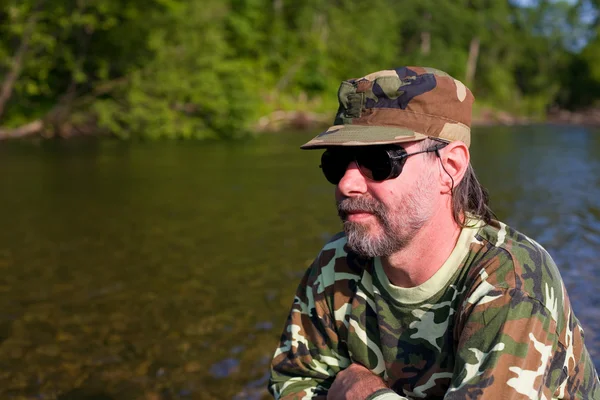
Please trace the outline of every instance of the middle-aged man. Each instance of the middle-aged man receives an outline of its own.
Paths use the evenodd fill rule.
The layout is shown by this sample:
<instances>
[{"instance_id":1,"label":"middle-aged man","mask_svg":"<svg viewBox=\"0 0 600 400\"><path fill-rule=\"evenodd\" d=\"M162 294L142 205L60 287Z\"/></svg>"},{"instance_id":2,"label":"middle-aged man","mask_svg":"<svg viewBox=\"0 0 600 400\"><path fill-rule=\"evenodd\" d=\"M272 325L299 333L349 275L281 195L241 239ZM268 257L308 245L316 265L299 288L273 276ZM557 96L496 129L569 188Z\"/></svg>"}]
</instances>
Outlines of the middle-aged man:
<instances>
[{"instance_id":1,"label":"middle-aged man","mask_svg":"<svg viewBox=\"0 0 600 400\"><path fill-rule=\"evenodd\" d=\"M340 105L334 126L301 147L307 149L325 149L320 164L326 179L336 186L335 195L344 230L325 245L302 279L271 367L270 391L276 398L305 399L318 397L335 399L600 399L600 382L584 343L584 331L574 314L558 269L550 256L538 243L495 219L488 207L487 193L474 176L469 154L472 94L461 82L438 70L420 67L404 67L342 82L338 93Z\"/></svg>"}]
</instances>

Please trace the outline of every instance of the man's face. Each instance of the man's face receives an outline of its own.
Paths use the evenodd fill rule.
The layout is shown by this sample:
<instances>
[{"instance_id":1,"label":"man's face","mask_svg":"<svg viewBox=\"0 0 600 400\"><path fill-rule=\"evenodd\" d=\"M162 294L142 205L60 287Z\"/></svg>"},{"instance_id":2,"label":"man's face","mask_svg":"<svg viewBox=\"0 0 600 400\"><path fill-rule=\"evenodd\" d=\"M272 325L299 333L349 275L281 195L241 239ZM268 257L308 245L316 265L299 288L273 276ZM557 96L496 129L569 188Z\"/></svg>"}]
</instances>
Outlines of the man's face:
<instances>
[{"instance_id":1,"label":"man's face","mask_svg":"<svg viewBox=\"0 0 600 400\"><path fill-rule=\"evenodd\" d=\"M439 191L435 173L435 164L427 154L419 154L407 159L401 174L397 178L378 182L371 181L362 175L355 162L350 163L344 176L336 187L336 200L340 217L343 221L349 247L355 252L369 257L388 256L406 247L415 235L434 214ZM420 150L418 143L402 145L408 153Z\"/></svg>"}]
</instances>

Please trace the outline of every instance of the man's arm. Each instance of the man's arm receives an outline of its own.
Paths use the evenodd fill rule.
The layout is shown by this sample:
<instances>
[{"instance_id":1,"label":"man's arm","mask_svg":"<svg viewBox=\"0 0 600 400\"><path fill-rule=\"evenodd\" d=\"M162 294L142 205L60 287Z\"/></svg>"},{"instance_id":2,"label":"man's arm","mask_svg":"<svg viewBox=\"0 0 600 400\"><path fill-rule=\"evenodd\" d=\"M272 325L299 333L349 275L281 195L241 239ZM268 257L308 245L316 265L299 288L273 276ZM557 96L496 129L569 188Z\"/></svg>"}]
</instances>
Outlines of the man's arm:
<instances>
[{"instance_id":1,"label":"man's arm","mask_svg":"<svg viewBox=\"0 0 600 400\"><path fill-rule=\"evenodd\" d=\"M340 345L334 313L329 308L325 284L320 266L320 256L307 271L299 286L278 347L274 355L271 366L271 376L269 384L269 390L276 399L294 399L325 398L330 387L337 373L350 365L349 357L345 349L340 349Z\"/></svg>"},{"instance_id":2,"label":"man's arm","mask_svg":"<svg viewBox=\"0 0 600 400\"><path fill-rule=\"evenodd\" d=\"M485 293L481 293L473 304L465 318L459 341L453 380L444 399L487 398L520 399L553 399L558 388L566 386L567 373L565 363L569 353L573 351L572 343L561 343L560 335L557 326L557 313L570 313L570 306L566 303L568 310L560 309L555 305L554 309L549 309L538 300L518 289L491 288ZM573 382L571 389L581 394L579 386L584 384L584 372L582 367L580 382ZM582 360L573 358L573 367Z\"/></svg>"},{"instance_id":3,"label":"man's arm","mask_svg":"<svg viewBox=\"0 0 600 400\"><path fill-rule=\"evenodd\" d=\"M354 363L337 374L333 383L330 388L327 396L327 400L411 400L397 394L386 385L382 378L374 374L368 369L360 364Z\"/></svg>"}]
</instances>

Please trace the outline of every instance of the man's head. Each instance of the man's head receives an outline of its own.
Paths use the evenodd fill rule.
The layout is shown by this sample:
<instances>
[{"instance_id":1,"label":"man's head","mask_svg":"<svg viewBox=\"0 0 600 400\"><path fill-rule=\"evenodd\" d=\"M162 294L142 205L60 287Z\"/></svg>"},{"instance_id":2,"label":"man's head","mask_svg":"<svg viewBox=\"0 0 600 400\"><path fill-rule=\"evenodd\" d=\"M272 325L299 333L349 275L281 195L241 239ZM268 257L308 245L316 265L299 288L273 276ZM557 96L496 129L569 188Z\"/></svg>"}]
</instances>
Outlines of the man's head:
<instances>
[{"instance_id":1,"label":"man's head","mask_svg":"<svg viewBox=\"0 0 600 400\"><path fill-rule=\"evenodd\" d=\"M404 67L375 73L362 78L343 81L338 93L340 106L333 126L304 145L303 149L327 149L322 157L321 167L327 179L336 186L336 198L350 247L358 253L369 256L387 256L405 247L419 230L445 209L459 225L463 225L465 212L474 212L488 221L490 216L484 189L478 183L469 164L470 125L473 96L467 87L442 71L420 67ZM473 188L479 196L472 199Z\"/></svg>"}]
</instances>

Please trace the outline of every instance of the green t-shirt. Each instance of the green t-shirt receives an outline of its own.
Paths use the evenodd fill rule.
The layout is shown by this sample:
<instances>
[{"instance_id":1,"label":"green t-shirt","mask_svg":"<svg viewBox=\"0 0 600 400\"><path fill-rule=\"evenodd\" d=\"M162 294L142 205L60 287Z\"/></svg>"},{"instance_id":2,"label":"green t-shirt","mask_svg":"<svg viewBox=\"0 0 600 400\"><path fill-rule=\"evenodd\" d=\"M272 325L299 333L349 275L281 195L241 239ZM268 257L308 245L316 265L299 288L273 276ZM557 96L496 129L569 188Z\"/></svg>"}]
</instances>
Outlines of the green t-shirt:
<instances>
[{"instance_id":1,"label":"green t-shirt","mask_svg":"<svg viewBox=\"0 0 600 400\"><path fill-rule=\"evenodd\" d=\"M383 270L380 259L360 257L347 249L345 235L339 234L326 244L301 281L278 347L272 362L269 389L276 399L306 399L325 396L337 373L352 363L360 363L385 380L390 390L378 392L372 399L472 399L476 398L531 399L600 399L600 382L584 342L584 332L573 312L558 269L547 252L537 242L495 220L490 226L478 221L472 228L464 228L450 257L430 279L417 287L403 288L392 285Z\"/></svg>"}]
</instances>

